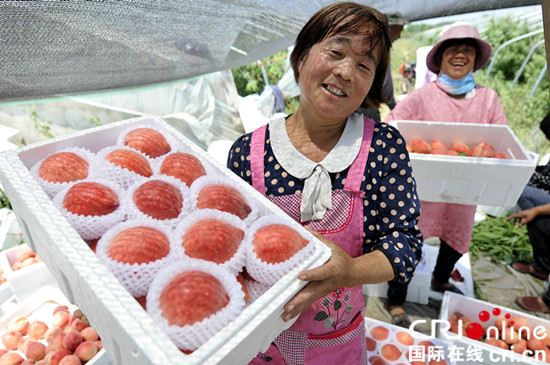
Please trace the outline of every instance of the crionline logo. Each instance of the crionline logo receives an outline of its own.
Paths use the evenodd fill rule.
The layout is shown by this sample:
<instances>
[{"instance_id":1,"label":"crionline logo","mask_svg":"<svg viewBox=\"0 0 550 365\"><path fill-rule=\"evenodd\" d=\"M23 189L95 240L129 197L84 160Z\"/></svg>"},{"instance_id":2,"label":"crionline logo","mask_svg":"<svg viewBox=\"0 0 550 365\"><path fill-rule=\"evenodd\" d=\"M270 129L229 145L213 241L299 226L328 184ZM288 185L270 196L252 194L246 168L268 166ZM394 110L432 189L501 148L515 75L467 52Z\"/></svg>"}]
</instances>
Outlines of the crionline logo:
<instances>
[{"instance_id":1,"label":"crionline logo","mask_svg":"<svg viewBox=\"0 0 550 365\"><path fill-rule=\"evenodd\" d=\"M508 313L498 319L500 327L493 325L484 327L479 323L475 322L471 322L465 317L459 317L456 321L446 320L432 320L430 337L435 339L438 323L440 332L443 338L448 339L455 340L465 336L473 340L490 339L510 340L522 338L526 340L532 339L543 340L548 337L550 333L545 327L540 325L533 327L517 324L517 332L509 330L514 326L514 320L510 321L511 317ZM526 360L530 362L534 360L546 361L546 350L532 350L520 346L519 343L513 343L508 350L499 355L498 351L491 351L488 359L492 362L499 362L505 360L509 360L514 361L514 357L520 356L525 357L522 361ZM478 317L481 322L487 322L491 317L488 311L480 311ZM452 348L455 358L448 358L452 361L463 360L464 354L457 354L457 345ZM477 361L482 362L480 351L469 344L467 349L461 349L477 353ZM426 324L428 320L417 320L412 323L409 328L412 332L417 325ZM494 308L491 313L495 316L500 316L501 312L500 308ZM426 349L427 352L433 352L433 349ZM467 327L463 330L465 322ZM475 362L476 360L470 358L470 360ZM517 344L517 348L513 347ZM456 356L460 357L458 360Z\"/></svg>"}]
</instances>

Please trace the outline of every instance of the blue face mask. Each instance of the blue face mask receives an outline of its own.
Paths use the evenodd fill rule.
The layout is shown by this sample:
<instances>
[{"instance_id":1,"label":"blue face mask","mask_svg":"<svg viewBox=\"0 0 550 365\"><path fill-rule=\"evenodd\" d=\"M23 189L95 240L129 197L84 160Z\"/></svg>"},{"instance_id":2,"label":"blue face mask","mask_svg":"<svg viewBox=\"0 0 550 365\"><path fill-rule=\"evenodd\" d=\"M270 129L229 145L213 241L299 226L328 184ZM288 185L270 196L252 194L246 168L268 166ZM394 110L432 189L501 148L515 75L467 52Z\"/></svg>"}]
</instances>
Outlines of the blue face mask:
<instances>
[{"instance_id":1,"label":"blue face mask","mask_svg":"<svg viewBox=\"0 0 550 365\"><path fill-rule=\"evenodd\" d=\"M440 72L437 78L436 82L437 86L447 93L451 95L463 95L467 93L472 90L475 86L475 81L473 75L473 71L463 78L459 80L452 79L452 78L445 74Z\"/></svg>"}]
</instances>

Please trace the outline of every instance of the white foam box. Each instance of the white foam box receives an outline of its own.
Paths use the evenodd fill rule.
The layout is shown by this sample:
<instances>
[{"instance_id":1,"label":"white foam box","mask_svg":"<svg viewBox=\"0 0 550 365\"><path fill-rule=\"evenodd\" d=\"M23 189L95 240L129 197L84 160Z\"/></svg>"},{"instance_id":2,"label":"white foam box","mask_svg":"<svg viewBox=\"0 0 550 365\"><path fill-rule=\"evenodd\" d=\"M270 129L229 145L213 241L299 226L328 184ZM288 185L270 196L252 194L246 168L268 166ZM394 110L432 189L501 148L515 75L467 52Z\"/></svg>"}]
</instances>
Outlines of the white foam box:
<instances>
[{"instance_id":1,"label":"white foam box","mask_svg":"<svg viewBox=\"0 0 550 365\"><path fill-rule=\"evenodd\" d=\"M12 310L3 314L0 318L0 336L7 332L11 319L19 317L27 317L30 324L34 321L43 321L50 329L52 326L53 310L59 305L66 305L71 313L78 308L71 304L58 288L45 285L39 288L31 295L24 300L16 304ZM111 365L109 357L103 348L91 359L85 365ZM24 353L18 350L15 351L25 359ZM46 339L38 340L47 345ZM0 344L3 349L4 347Z\"/></svg>"},{"instance_id":2,"label":"white foam box","mask_svg":"<svg viewBox=\"0 0 550 365\"><path fill-rule=\"evenodd\" d=\"M451 123L432 121L415 121L397 120L392 122L408 143L416 138L421 138L429 143L436 138L449 148L454 142L460 142L472 147L482 142L490 143L496 151L504 153L508 159L487 158L464 156L453 156L410 153L410 158L419 198L425 201L478 205L476 204L510 207L514 206L536 166L536 158L523 147L509 126L461 123Z\"/></svg>"},{"instance_id":3,"label":"white foam box","mask_svg":"<svg viewBox=\"0 0 550 365\"><path fill-rule=\"evenodd\" d=\"M453 359L450 352L448 343L439 339L434 335L429 335L371 318L365 316L367 349L369 359L372 363L374 357L381 356L382 347L387 344L395 344L402 353L399 359L390 361L386 358L384 358L386 365L395 365L410 364L410 360L414 360L416 364L429 364L432 360L439 365L457 365ZM374 340L372 330L377 331L376 327L382 327L388 330L388 337L383 340ZM402 335L403 332L411 336L414 342L410 345L404 343L403 338L399 338L397 334ZM373 350L374 342L376 345Z\"/></svg>"},{"instance_id":4,"label":"white foam box","mask_svg":"<svg viewBox=\"0 0 550 365\"><path fill-rule=\"evenodd\" d=\"M430 286L432 269L433 265L429 264L431 259L424 246L423 249L423 258L418 264L414 275L408 287L406 301L409 302L423 304L427 304L429 299L429 290ZM363 293L368 296L374 297L387 298L388 282L383 283L363 285Z\"/></svg>"},{"instance_id":5,"label":"white foam box","mask_svg":"<svg viewBox=\"0 0 550 365\"><path fill-rule=\"evenodd\" d=\"M485 335L488 327L493 325L496 318L510 313L510 318L517 316L524 317L531 328L542 327L550 331L550 321L545 320L530 314L476 299L463 296L447 291L444 296L441 307L439 320L446 321L450 319L454 312L458 312L462 314L472 322L479 323L483 328ZM465 331L461 337L445 330L449 327L444 323L437 328L437 337L455 346L464 356L469 349L477 348L481 350L481 363L491 364L496 363L505 365L522 364L543 364L545 363L516 353L512 351L499 348L467 337ZM479 315L481 311L487 311L491 317L485 322L480 320ZM457 361L457 364L481 364L477 361L464 359L464 361ZM500 309L500 314L496 315L492 311L496 308Z\"/></svg>"},{"instance_id":6,"label":"white foam box","mask_svg":"<svg viewBox=\"0 0 550 365\"><path fill-rule=\"evenodd\" d=\"M307 283L295 279L299 271L321 265L330 258L331 253L328 247L322 243L268 200L159 117L144 116L76 132L70 135L30 145L17 150L6 151L0 154L0 180L11 202L29 246L39 254L56 279L59 287L71 302L81 308L102 338L104 346L115 364L149 365L184 364L246 364L260 351L265 350L281 331L289 327L291 323L282 321L281 317L283 305ZM114 145L119 134L127 128L138 125L150 125L178 139L183 145L183 152L192 153L199 158L207 170L223 174L247 191L256 200L260 215L275 214L288 219L288 224L315 242L315 250L309 258L282 278L231 322L192 354L183 354L107 268L101 264L93 252L61 214L30 174L28 168L46 156L64 147L79 146L95 152L107 146Z\"/></svg>"},{"instance_id":7,"label":"white foam box","mask_svg":"<svg viewBox=\"0 0 550 365\"><path fill-rule=\"evenodd\" d=\"M31 295L39 288L44 285L56 285L56 281L46 266L43 261L22 268L14 271L13 266L17 261L17 254L29 246L26 243L0 252L0 266L3 269L5 277L10 288L17 301L22 301L26 298Z\"/></svg>"}]
</instances>

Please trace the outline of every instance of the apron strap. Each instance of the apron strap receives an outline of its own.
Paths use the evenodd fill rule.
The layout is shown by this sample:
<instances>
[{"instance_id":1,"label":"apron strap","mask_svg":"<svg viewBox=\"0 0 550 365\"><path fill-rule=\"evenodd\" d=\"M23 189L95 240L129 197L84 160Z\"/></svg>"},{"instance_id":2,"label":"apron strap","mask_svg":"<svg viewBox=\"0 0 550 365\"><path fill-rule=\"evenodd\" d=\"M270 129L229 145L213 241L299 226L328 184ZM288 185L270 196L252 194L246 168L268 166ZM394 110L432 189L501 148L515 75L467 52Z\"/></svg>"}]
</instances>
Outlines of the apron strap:
<instances>
[{"instance_id":1,"label":"apron strap","mask_svg":"<svg viewBox=\"0 0 550 365\"><path fill-rule=\"evenodd\" d=\"M359 191L360 189L371 145L375 122L367 117L364 117L364 132L361 147L359 153L354 161L350 166L344 187L344 190Z\"/></svg>"},{"instance_id":2,"label":"apron strap","mask_svg":"<svg viewBox=\"0 0 550 365\"><path fill-rule=\"evenodd\" d=\"M251 139L250 150L250 160L251 172L252 186L257 190L263 195L265 196L264 162L265 142L265 137L266 133L267 125L262 126L253 131Z\"/></svg>"}]
</instances>

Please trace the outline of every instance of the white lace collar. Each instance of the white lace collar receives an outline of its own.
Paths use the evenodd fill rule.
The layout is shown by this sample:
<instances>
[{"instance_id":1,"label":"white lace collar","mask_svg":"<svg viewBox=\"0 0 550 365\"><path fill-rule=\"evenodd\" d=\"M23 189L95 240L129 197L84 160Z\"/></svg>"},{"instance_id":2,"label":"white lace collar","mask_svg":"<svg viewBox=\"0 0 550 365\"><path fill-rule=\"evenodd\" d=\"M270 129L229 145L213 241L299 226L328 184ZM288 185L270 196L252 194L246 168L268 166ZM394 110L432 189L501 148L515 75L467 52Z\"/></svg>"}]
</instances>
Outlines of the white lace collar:
<instances>
[{"instance_id":1,"label":"white lace collar","mask_svg":"<svg viewBox=\"0 0 550 365\"><path fill-rule=\"evenodd\" d=\"M276 159L283 168L296 178L305 179L304 188L302 192L301 215L301 221L317 220L322 219L327 209L332 209L331 199L332 187L329 173L341 172L350 166L358 154L361 147L364 126L362 114L354 113L348 119L342 135L336 145L322 161L318 163L312 161L300 153L291 142L287 134L285 118L280 118L270 121L270 142Z\"/></svg>"}]
</instances>

